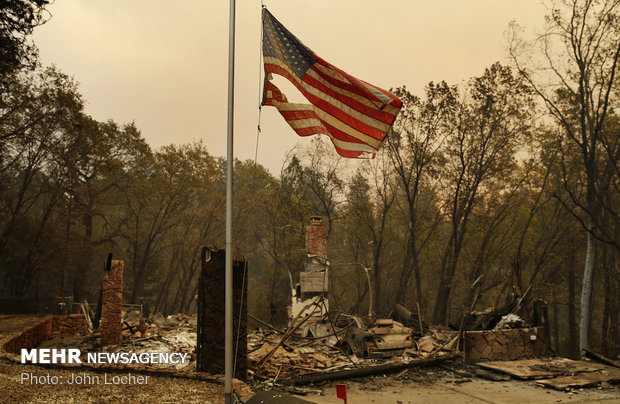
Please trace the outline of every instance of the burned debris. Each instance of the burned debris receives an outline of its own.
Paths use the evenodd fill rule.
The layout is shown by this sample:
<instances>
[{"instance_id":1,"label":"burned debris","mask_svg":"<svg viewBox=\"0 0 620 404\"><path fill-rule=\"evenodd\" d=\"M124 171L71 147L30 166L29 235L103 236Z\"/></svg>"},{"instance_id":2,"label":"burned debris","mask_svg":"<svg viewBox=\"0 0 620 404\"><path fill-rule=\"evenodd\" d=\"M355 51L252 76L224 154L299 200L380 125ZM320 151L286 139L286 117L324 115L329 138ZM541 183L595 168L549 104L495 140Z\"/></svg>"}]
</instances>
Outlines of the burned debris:
<instances>
[{"instance_id":1,"label":"burned debris","mask_svg":"<svg viewBox=\"0 0 620 404\"><path fill-rule=\"evenodd\" d=\"M292 392L321 392L315 388L300 387L329 381L392 374L398 380L417 367L442 366L463 378L463 384L475 376L500 382L514 378L526 380L535 379L538 385L560 390L620 381L618 362L588 350L589 355L601 363L577 361L554 357L548 343L546 303L539 299L528 305L516 284L510 302L501 308L476 309L477 296L464 312L458 327L448 328L431 324L424 319L418 304L414 310L397 303L385 318L375 315L371 302L367 315L358 315L330 309L328 291L330 262L327 252L327 232L319 217L313 217L306 231L305 264L295 284L291 275L291 297L287 327L279 328L247 313L247 262L239 253L235 254L233 283L235 307L240 308L235 314L236 389L247 398L253 394L248 384L256 390L279 388ZM138 354L152 352L183 354L187 361L154 367L140 364L121 365L116 368L144 372L164 372L173 377L209 378L224 371L223 355L224 337L221 325L224 317L223 294L224 250L205 247L202 252L202 269L198 289L197 315L143 313L142 307L122 304L123 261L108 259L96 315L85 301L76 306L76 314L38 318L21 334L1 341L3 350L13 357L20 347L76 348L84 352L118 353L129 352ZM259 323L260 329L247 330L247 316Z\"/></svg>"},{"instance_id":2,"label":"burned debris","mask_svg":"<svg viewBox=\"0 0 620 404\"><path fill-rule=\"evenodd\" d=\"M367 316L358 316L338 311L330 311L327 292L330 261L327 256L325 232L319 219L313 217L306 233L306 264L297 284L293 285L288 327L281 330L261 320L261 328L248 334L248 379L257 386L290 385L302 385L386 373L402 373L413 367L443 363L460 358L467 364L481 364L479 368L466 373L472 377L481 377L491 380L505 380L516 377L491 366L496 363L517 364L521 361L531 360L533 364L551 362L554 355L548 344L548 326L546 304L541 298L528 304L526 299L529 289L522 294L516 273L510 301L502 307L476 310L477 295L463 314L459 329L450 329L430 324L423 318L418 306L413 310L399 304L395 305L389 318L377 318L371 307ZM596 366L596 370L607 375L598 381L613 381L615 373ZM553 376L565 375L571 371L565 370ZM583 373L594 369L582 368Z\"/></svg>"},{"instance_id":3,"label":"burned debris","mask_svg":"<svg viewBox=\"0 0 620 404\"><path fill-rule=\"evenodd\" d=\"M390 319L379 319L375 321L370 320L364 324L358 317L353 317L353 321L339 345L348 353L353 353L359 356L367 358L372 357L392 357L402 355L405 350L412 347L412 329L404 326L400 323Z\"/></svg>"},{"instance_id":4,"label":"burned debris","mask_svg":"<svg viewBox=\"0 0 620 404\"><path fill-rule=\"evenodd\" d=\"M312 217L310 224L306 229L306 252L304 269L299 275L299 282L294 285L291 277L291 304L289 308L289 326L283 331L262 321L258 321L269 328L248 334L249 379L257 382L299 384L304 384L318 381L399 371L408 367L453 359L457 356L443 349L450 341L431 336L421 341L422 347L413 339L415 335L420 336L425 328L422 324L423 320L402 306L398 306L395 311L397 318L376 318L372 309L372 302L367 316L358 316L343 312L329 310L328 285L330 261L327 254L327 231L319 217ZM415 316L416 329L405 326L398 319L411 323Z\"/></svg>"}]
</instances>

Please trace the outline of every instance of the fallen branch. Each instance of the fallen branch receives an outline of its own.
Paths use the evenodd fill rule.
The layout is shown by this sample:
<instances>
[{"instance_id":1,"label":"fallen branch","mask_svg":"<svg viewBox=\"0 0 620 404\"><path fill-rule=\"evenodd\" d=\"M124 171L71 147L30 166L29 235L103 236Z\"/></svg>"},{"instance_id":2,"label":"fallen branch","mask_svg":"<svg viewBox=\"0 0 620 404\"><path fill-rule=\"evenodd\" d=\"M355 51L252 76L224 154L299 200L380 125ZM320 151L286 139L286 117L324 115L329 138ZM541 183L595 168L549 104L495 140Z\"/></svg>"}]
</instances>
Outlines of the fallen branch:
<instances>
[{"instance_id":1,"label":"fallen branch","mask_svg":"<svg viewBox=\"0 0 620 404\"><path fill-rule=\"evenodd\" d=\"M390 363L382 365L368 367L355 369L351 369L332 372L313 373L282 381L283 384L298 385L303 385L331 380L339 380L357 377L397 372L406 369L413 368L419 366L428 366L458 358L461 354L449 354L431 358L413 360L407 363Z\"/></svg>"}]
</instances>

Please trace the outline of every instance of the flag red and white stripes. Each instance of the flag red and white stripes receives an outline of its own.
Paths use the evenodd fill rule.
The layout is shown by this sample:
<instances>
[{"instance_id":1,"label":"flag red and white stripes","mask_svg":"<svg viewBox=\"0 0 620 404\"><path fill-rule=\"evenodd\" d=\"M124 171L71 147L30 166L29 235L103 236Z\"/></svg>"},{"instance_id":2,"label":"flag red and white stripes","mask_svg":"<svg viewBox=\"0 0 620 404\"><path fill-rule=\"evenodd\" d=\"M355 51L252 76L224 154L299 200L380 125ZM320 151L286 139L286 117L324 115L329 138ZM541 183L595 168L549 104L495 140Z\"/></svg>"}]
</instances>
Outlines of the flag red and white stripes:
<instances>
[{"instance_id":1,"label":"flag red and white stripes","mask_svg":"<svg viewBox=\"0 0 620 404\"><path fill-rule=\"evenodd\" d=\"M353 77L322 59L304 45L265 9L263 9L263 51L265 75L265 86L262 104L275 106L292 128L301 136L320 134L329 136L339 154L344 157L357 158L373 158L390 130L403 103L397 97L385 90ZM311 104L290 103L278 88L271 82L273 74L278 74L291 81Z\"/></svg>"}]
</instances>

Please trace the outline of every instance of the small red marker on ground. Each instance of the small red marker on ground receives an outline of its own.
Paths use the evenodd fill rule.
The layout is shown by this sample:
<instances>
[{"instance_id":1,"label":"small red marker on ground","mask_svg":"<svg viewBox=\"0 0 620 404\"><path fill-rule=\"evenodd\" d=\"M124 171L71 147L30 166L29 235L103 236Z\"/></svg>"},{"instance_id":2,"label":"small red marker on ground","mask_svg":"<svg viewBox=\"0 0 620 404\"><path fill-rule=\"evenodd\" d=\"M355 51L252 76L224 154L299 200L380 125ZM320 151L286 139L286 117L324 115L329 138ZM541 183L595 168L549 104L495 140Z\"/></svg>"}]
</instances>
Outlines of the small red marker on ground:
<instances>
[{"instance_id":1,"label":"small red marker on ground","mask_svg":"<svg viewBox=\"0 0 620 404\"><path fill-rule=\"evenodd\" d=\"M337 398L339 398L344 400L344 404L347 404L347 389L346 384L337 384L336 386Z\"/></svg>"}]
</instances>

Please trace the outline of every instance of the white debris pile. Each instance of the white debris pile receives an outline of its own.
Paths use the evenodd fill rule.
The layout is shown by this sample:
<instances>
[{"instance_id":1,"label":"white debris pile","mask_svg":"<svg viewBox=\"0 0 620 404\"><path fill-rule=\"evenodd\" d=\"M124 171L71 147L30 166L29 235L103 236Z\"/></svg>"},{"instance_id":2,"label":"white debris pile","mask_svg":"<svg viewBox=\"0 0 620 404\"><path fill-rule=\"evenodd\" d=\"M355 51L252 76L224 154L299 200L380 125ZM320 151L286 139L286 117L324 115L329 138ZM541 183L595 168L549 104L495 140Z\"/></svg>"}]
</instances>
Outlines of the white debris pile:
<instances>
[{"instance_id":1,"label":"white debris pile","mask_svg":"<svg viewBox=\"0 0 620 404\"><path fill-rule=\"evenodd\" d=\"M520 328L524 327L525 323L523 319L518 315L513 313L509 313L501 318L501 319L498 323L494 328L495 330L506 329Z\"/></svg>"}]
</instances>

